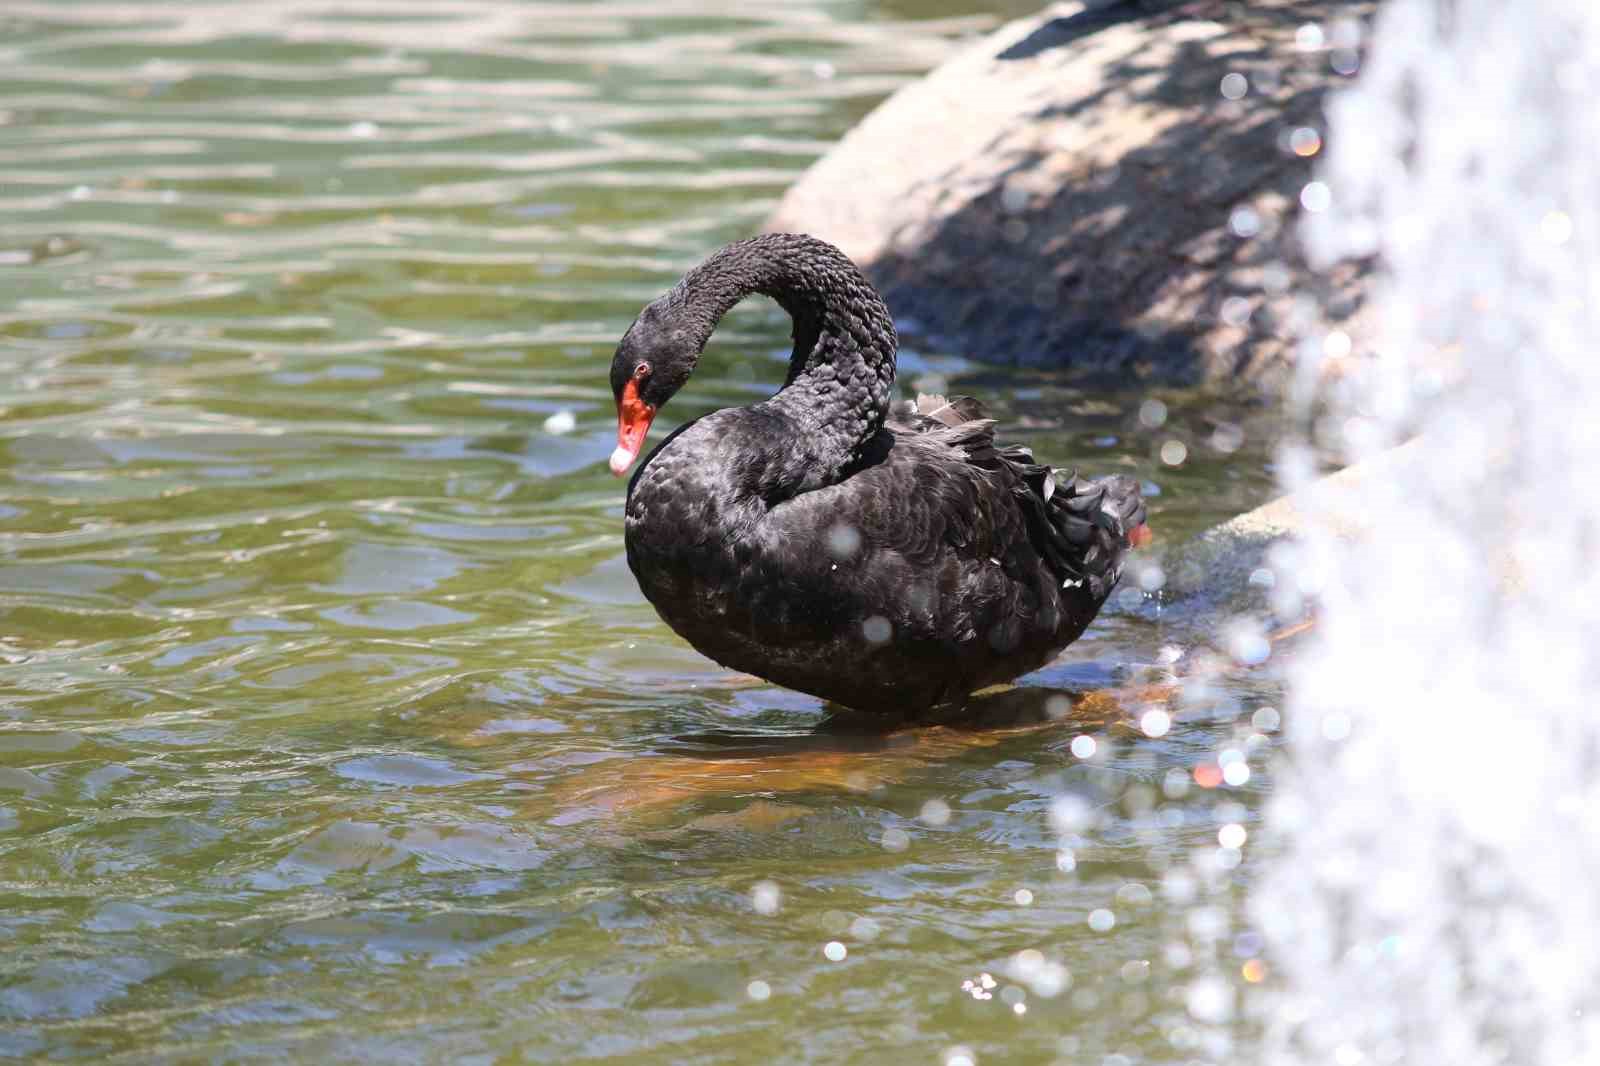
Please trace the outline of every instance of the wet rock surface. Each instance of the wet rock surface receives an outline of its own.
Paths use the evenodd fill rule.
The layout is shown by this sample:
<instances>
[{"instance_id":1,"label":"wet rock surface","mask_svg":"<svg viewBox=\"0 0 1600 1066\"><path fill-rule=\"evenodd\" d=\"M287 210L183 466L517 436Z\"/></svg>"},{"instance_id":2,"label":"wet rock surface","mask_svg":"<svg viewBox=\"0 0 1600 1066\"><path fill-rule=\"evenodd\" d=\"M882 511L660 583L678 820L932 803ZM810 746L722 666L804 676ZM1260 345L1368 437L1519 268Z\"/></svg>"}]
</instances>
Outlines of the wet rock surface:
<instances>
[{"instance_id":1,"label":"wet rock surface","mask_svg":"<svg viewBox=\"0 0 1600 1066\"><path fill-rule=\"evenodd\" d=\"M1166 575L1163 602L1191 616L1213 620L1224 614L1254 611L1263 615L1278 614L1280 623L1291 623L1299 616L1303 599L1312 592L1277 588L1279 581L1293 582L1296 566L1292 555L1281 555L1277 549L1304 537L1313 527L1357 543L1370 535L1369 524L1373 501L1372 485L1421 476L1418 449L1413 441L1326 476L1242 514L1164 552L1159 563ZM1508 565L1497 562L1497 570L1506 571Z\"/></svg>"},{"instance_id":2,"label":"wet rock surface","mask_svg":"<svg viewBox=\"0 0 1600 1066\"><path fill-rule=\"evenodd\" d=\"M1176 383L1275 383L1288 371L1293 345L1315 310L1291 234L1299 213L1320 208L1325 190L1305 192L1324 131L1322 109L1328 90L1359 69L1361 32L1377 6L1372 0L1059 4L1001 29L882 104L786 194L767 228L804 230L832 240L858 260L884 292L913 344L922 339L988 362L1051 367ZM1325 316L1359 336L1364 269L1351 266L1317 282Z\"/></svg>"}]
</instances>

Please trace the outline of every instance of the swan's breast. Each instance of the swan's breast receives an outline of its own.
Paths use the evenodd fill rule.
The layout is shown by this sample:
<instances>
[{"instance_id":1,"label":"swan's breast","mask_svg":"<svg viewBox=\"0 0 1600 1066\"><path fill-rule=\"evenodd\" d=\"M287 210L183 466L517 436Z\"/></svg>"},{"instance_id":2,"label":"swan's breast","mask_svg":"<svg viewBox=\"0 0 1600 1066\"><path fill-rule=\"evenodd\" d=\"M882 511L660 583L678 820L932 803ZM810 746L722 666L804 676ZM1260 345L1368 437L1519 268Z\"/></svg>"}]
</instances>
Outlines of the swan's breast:
<instances>
[{"instance_id":1,"label":"swan's breast","mask_svg":"<svg viewBox=\"0 0 1600 1066\"><path fill-rule=\"evenodd\" d=\"M749 523L740 516L749 506L734 489L734 472L726 453L722 411L682 428L652 453L630 487L625 510L625 540L629 563L646 595L665 616L691 609L719 589L732 588L736 583L734 571L737 549Z\"/></svg>"}]
</instances>

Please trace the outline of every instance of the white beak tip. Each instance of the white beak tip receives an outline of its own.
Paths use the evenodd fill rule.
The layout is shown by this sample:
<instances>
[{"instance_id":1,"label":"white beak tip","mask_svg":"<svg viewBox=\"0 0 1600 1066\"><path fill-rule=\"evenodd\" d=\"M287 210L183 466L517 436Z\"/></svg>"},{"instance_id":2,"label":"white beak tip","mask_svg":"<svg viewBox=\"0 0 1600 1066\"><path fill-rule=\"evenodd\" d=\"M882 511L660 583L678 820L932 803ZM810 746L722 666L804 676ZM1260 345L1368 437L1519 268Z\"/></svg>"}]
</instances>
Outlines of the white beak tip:
<instances>
[{"instance_id":1,"label":"white beak tip","mask_svg":"<svg viewBox=\"0 0 1600 1066\"><path fill-rule=\"evenodd\" d=\"M613 475L620 477L627 473L635 458L636 453L622 446L618 446L612 453L609 460L609 466Z\"/></svg>"}]
</instances>

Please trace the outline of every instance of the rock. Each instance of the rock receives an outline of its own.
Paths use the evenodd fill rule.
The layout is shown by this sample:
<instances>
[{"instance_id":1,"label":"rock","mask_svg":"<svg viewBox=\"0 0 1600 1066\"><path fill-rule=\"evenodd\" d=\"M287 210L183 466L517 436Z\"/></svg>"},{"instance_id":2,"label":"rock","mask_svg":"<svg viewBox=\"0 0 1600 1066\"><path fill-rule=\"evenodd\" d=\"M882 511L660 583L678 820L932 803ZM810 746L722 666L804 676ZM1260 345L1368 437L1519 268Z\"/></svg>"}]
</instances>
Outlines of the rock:
<instances>
[{"instance_id":1,"label":"rock","mask_svg":"<svg viewBox=\"0 0 1600 1066\"><path fill-rule=\"evenodd\" d=\"M1256 581L1259 572L1282 570L1287 558L1276 554L1274 548L1302 535L1313 524L1343 540L1359 541L1368 534L1364 515L1370 512L1371 484L1416 483L1424 478L1414 445L1408 443L1332 474L1238 516L1166 551L1159 561L1166 574L1164 603L1190 616L1212 619L1223 613L1256 611L1268 615L1276 598L1271 594L1277 580L1287 580L1288 574L1274 572L1268 581Z\"/></svg>"},{"instance_id":2,"label":"rock","mask_svg":"<svg viewBox=\"0 0 1600 1066\"><path fill-rule=\"evenodd\" d=\"M1291 347L1314 308L1289 236L1318 147L1324 94L1359 62L1358 43L1376 0L1203 0L1059 4L1007 26L888 99L810 169L783 199L766 228L809 231L842 246L881 288L913 344L919 337L979 360L1184 383L1277 380L1292 363ZM1317 292L1335 323L1351 319L1361 308L1364 270L1349 266Z\"/></svg>"}]
</instances>

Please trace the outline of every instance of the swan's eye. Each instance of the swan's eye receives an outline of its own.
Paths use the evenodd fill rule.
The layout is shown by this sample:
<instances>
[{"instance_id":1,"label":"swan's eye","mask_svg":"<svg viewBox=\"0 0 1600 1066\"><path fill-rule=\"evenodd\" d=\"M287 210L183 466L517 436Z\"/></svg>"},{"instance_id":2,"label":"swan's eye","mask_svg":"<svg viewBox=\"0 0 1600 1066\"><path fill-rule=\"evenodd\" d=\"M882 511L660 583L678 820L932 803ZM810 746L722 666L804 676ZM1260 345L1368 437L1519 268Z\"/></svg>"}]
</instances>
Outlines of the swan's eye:
<instances>
[{"instance_id":1,"label":"swan's eye","mask_svg":"<svg viewBox=\"0 0 1600 1066\"><path fill-rule=\"evenodd\" d=\"M634 375L636 379L642 380L648 377L652 373L651 366L645 362L641 362L635 366Z\"/></svg>"}]
</instances>

